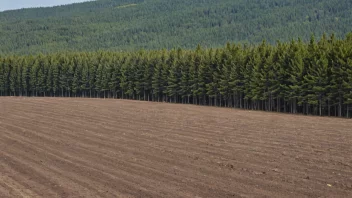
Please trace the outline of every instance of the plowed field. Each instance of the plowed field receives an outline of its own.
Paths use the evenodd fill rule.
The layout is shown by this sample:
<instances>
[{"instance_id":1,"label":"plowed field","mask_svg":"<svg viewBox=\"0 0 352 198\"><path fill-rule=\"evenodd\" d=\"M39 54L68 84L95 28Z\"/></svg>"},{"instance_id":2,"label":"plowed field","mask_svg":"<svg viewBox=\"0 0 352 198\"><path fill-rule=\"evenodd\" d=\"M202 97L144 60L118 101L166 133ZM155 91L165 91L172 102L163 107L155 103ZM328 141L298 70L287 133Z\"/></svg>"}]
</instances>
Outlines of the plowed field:
<instances>
[{"instance_id":1,"label":"plowed field","mask_svg":"<svg viewBox=\"0 0 352 198\"><path fill-rule=\"evenodd\" d=\"M352 121L345 119L313 117L186 105L116 100L90 99L38 98L6 98L0 98L0 197L168 197L352 197Z\"/></svg>"}]
</instances>

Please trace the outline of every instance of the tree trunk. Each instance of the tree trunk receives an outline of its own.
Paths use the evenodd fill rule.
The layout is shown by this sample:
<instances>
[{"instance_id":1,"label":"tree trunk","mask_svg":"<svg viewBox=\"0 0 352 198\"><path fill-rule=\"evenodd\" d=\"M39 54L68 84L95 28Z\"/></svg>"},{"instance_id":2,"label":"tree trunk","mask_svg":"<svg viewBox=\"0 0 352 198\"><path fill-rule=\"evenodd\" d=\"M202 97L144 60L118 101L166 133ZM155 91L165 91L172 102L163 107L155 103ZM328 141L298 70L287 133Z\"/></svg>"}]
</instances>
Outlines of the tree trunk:
<instances>
[{"instance_id":1,"label":"tree trunk","mask_svg":"<svg viewBox=\"0 0 352 198\"><path fill-rule=\"evenodd\" d=\"M319 115L322 116L322 103L320 98L319 103Z\"/></svg>"}]
</instances>

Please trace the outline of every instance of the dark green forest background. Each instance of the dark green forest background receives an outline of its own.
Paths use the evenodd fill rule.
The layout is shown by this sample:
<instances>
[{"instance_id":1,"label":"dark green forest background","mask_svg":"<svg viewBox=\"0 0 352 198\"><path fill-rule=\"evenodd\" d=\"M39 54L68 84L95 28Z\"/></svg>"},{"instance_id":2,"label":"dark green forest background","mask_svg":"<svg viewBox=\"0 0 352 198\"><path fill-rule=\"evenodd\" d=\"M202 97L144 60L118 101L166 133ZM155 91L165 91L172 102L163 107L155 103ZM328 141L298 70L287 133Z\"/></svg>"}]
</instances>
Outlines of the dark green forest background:
<instances>
[{"instance_id":1,"label":"dark green forest background","mask_svg":"<svg viewBox=\"0 0 352 198\"><path fill-rule=\"evenodd\" d=\"M171 49L180 47L186 49L195 49L198 44L208 48L224 46L227 41L241 43L257 44L264 40L274 45L277 40L286 41L299 38L307 42L312 33L318 37L325 33L329 34L334 33L337 38L343 38L352 28L352 0L226 0L99 0L97 1L47 8L27 9L0 12L0 54L32 54L71 51L121 50L128 51L142 49Z\"/></svg>"},{"instance_id":2,"label":"dark green forest background","mask_svg":"<svg viewBox=\"0 0 352 198\"><path fill-rule=\"evenodd\" d=\"M180 49L166 50L123 52L98 51L94 52L57 53L47 55L13 56L0 57L0 96L88 97L109 98L118 98L165 102L182 103L259 110L319 115L351 117L352 103L352 33L344 39L336 39L333 35L329 37L324 35L318 42L313 36L307 43L300 40L271 45L265 42L255 46L232 44L228 43L225 47L215 49L198 47L194 50L186 50Z\"/></svg>"}]
</instances>

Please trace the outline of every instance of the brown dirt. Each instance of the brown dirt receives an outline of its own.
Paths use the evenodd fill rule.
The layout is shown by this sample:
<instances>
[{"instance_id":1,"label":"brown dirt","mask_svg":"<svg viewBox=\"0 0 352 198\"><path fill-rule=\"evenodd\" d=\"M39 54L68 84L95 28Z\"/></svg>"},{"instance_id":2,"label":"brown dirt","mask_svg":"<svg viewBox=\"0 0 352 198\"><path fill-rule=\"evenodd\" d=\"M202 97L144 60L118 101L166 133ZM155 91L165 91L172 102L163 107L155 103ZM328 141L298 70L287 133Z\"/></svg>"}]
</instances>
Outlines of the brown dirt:
<instances>
[{"instance_id":1,"label":"brown dirt","mask_svg":"<svg viewBox=\"0 0 352 198\"><path fill-rule=\"evenodd\" d=\"M231 197L352 197L352 121L345 119L312 117L185 105L115 100L47 98L6 98L0 98L0 197Z\"/></svg>"}]
</instances>

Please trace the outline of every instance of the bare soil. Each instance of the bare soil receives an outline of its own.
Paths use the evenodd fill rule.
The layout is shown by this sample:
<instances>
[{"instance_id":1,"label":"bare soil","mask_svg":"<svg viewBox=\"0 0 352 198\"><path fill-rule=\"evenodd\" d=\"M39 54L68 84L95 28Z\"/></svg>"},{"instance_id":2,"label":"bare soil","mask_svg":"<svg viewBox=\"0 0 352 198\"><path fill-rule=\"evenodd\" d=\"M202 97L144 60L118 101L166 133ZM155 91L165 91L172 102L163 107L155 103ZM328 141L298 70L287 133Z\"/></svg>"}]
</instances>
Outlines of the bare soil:
<instances>
[{"instance_id":1,"label":"bare soil","mask_svg":"<svg viewBox=\"0 0 352 198\"><path fill-rule=\"evenodd\" d=\"M5 97L0 99L0 197L184 197L352 197L352 121L345 119L313 117L186 105L117 100L49 98L17 98Z\"/></svg>"}]
</instances>

